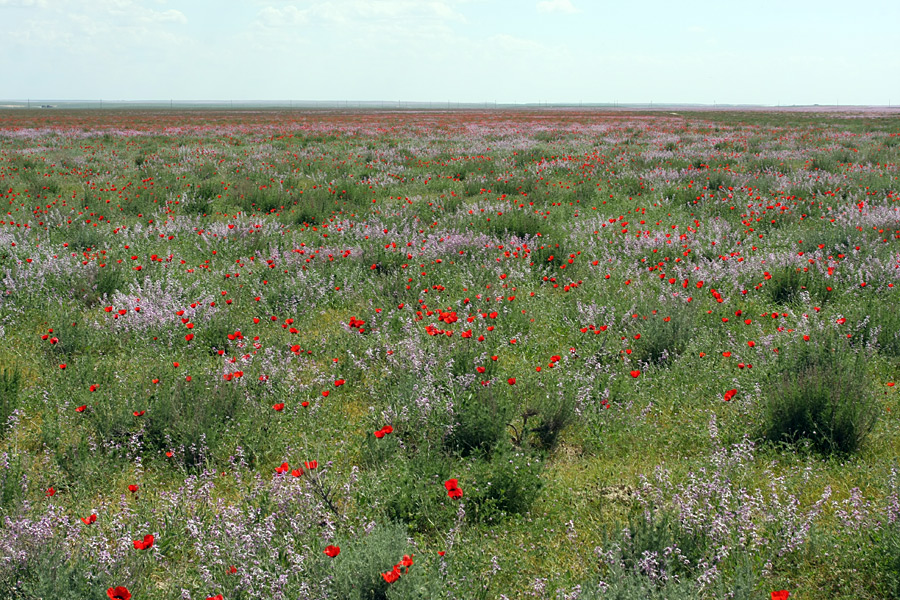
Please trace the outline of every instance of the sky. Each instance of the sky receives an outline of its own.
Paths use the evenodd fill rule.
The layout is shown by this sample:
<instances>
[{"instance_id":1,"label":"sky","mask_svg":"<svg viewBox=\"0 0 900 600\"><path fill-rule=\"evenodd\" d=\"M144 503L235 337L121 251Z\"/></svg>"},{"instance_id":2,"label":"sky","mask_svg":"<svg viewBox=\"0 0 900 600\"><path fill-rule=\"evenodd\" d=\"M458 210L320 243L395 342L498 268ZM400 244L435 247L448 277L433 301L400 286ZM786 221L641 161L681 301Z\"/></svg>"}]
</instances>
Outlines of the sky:
<instances>
[{"instance_id":1,"label":"sky","mask_svg":"<svg viewBox=\"0 0 900 600\"><path fill-rule=\"evenodd\" d=\"M642 0L0 0L0 99L208 100L395 101L534 103L665 103L806 105L900 105L900 3L895 0Z\"/></svg>"}]
</instances>

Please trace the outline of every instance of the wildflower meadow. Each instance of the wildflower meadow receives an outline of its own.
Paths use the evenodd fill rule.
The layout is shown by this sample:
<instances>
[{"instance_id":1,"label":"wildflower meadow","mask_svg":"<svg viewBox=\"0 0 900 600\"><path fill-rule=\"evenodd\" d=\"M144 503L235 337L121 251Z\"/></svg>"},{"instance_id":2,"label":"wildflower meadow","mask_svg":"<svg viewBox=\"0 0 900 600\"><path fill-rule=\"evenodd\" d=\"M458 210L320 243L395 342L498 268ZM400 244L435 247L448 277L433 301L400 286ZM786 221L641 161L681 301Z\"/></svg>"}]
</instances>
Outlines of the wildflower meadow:
<instances>
[{"instance_id":1,"label":"wildflower meadow","mask_svg":"<svg viewBox=\"0 0 900 600\"><path fill-rule=\"evenodd\" d=\"M17 599L206 600L383 599L900 599L900 179L900 116L887 114L603 112L571 109L488 111L4 111L0 120L0 597Z\"/></svg>"}]
</instances>

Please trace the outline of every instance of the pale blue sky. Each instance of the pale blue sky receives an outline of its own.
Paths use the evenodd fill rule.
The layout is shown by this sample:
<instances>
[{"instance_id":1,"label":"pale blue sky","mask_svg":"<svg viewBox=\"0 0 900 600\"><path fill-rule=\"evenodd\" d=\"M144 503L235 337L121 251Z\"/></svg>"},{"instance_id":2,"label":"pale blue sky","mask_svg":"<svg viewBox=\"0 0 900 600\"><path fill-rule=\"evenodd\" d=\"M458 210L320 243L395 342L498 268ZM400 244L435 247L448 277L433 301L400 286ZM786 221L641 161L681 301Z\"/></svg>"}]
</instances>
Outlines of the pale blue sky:
<instances>
[{"instance_id":1,"label":"pale blue sky","mask_svg":"<svg viewBox=\"0 0 900 600\"><path fill-rule=\"evenodd\" d=\"M640 2L597 0L219 0L0 0L0 98L146 100L382 100L480 102L606 102L808 104L900 104L900 0L758 0L742 2L699 0L647 0Z\"/></svg>"}]
</instances>

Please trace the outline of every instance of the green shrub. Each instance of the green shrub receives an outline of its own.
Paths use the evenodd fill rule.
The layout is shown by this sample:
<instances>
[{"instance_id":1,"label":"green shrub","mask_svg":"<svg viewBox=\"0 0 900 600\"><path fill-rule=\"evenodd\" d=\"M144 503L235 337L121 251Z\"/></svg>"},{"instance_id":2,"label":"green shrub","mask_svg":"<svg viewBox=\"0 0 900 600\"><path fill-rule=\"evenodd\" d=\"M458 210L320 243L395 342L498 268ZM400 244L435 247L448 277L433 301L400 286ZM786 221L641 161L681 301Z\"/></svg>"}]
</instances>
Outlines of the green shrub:
<instances>
[{"instance_id":1,"label":"green shrub","mask_svg":"<svg viewBox=\"0 0 900 600\"><path fill-rule=\"evenodd\" d=\"M559 397L554 400L547 399L536 408L538 420L531 430L534 436L533 445L543 450L550 451L556 447L561 433L575 418L574 405L570 397Z\"/></svg>"},{"instance_id":2,"label":"green shrub","mask_svg":"<svg viewBox=\"0 0 900 600\"><path fill-rule=\"evenodd\" d=\"M8 419L16 408L18 408L18 396L21 384L21 374L16 366L0 368L0 436L4 433L7 426Z\"/></svg>"},{"instance_id":3,"label":"green shrub","mask_svg":"<svg viewBox=\"0 0 900 600\"><path fill-rule=\"evenodd\" d=\"M90 581L84 574L95 570L92 566L76 560L67 561L65 555L57 542L41 548L30 557L26 566L17 573L15 577L0 581L0 592L5 598L72 600L81 600L87 598L107 598L106 590L110 587L102 575ZM134 591L133 584L130 589Z\"/></svg>"},{"instance_id":4,"label":"green shrub","mask_svg":"<svg viewBox=\"0 0 900 600\"><path fill-rule=\"evenodd\" d=\"M709 549L709 542L704 536L684 530L674 515L664 510L656 510L651 507L648 512L636 509L629 515L628 530L629 534L621 546L623 564L631 571L640 571L642 561L647 554L653 554L663 559L672 547L678 549L684 560L674 560L667 567L669 574L692 575L697 564L703 560Z\"/></svg>"},{"instance_id":5,"label":"green shrub","mask_svg":"<svg viewBox=\"0 0 900 600\"><path fill-rule=\"evenodd\" d=\"M629 516L627 526L622 532L607 538L605 544L606 551L601 554L599 579L604 583L587 598L624 600L653 599L665 600L697 599L701 597L701 589L696 580L701 573L701 567L710 561L709 552L714 550L704 536L690 532L683 528L671 512L650 507L646 510L635 507Z\"/></svg>"},{"instance_id":6,"label":"green shrub","mask_svg":"<svg viewBox=\"0 0 900 600\"><path fill-rule=\"evenodd\" d=\"M513 445L520 447L524 445L529 445L540 450L551 451L556 447L560 434L575 419L574 403L569 395L556 395L543 397L531 396L526 397L525 403L515 419L508 424Z\"/></svg>"},{"instance_id":7,"label":"green shrub","mask_svg":"<svg viewBox=\"0 0 900 600\"><path fill-rule=\"evenodd\" d=\"M855 329L852 333L851 344L858 347L875 346L880 354L892 357L900 357L900 313L893 304L883 299L869 298L867 302L862 302L858 305Z\"/></svg>"},{"instance_id":8,"label":"green shrub","mask_svg":"<svg viewBox=\"0 0 900 600\"><path fill-rule=\"evenodd\" d=\"M82 225L84 226L70 227L65 233L62 238L69 243L69 249L72 251L79 251L96 250L104 248L108 245L108 239L103 230L99 227L94 227L90 225Z\"/></svg>"},{"instance_id":9,"label":"green shrub","mask_svg":"<svg viewBox=\"0 0 900 600\"><path fill-rule=\"evenodd\" d=\"M581 586L588 591L581 595L578 599L589 600L698 600L702 597L696 585L688 581L673 581L660 585L637 573L627 571L619 566L610 569L603 579L603 587L594 582Z\"/></svg>"},{"instance_id":10,"label":"green shrub","mask_svg":"<svg viewBox=\"0 0 900 600\"><path fill-rule=\"evenodd\" d=\"M522 451L517 451L508 446L493 453L490 461L476 460L471 465L471 472L466 481L472 480L473 484L467 485L463 481L464 498L468 503L468 516L474 521L484 522L500 519L509 515L522 515L528 511L539 494L542 487L540 476L543 469L543 463L532 454Z\"/></svg>"},{"instance_id":11,"label":"green shrub","mask_svg":"<svg viewBox=\"0 0 900 600\"><path fill-rule=\"evenodd\" d=\"M558 244L548 245L550 244L533 249L529 254L530 264L534 273L542 276L556 273L560 266L565 263L568 257L568 253L566 249Z\"/></svg>"},{"instance_id":12,"label":"green shrub","mask_svg":"<svg viewBox=\"0 0 900 600\"><path fill-rule=\"evenodd\" d=\"M381 503L388 518L394 521L405 523L414 531L425 532L432 532L444 530L449 527L456 509L447 497L443 482L451 478L451 464L444 455L424 451L400 460L396 460L384 475L387 479L387 485L379 483L375 489L361 491L359 501L365 503Z\"/></svg>"},{"instance_id":13,"label":"green shrub","mask_svg":"<svg viewBox=\"0 0 900 600\"><path fill-rule=\"evenodd\" d=\"M771 279L766 282L765 290L773 302L780 304L788 304L800 302L802 292L806 291L811 297L821 303L825 303L830 299L832 294L823 278L819 275L811 271L804 271L795 267L783 267L772 271Z\"/></svg>"},{"instance_id":14,"label":"green shrub","mask_svg":"<svg viewBox=\"0 0 900 600\"><path fill-rule=\"evenodd\" d=\"M509 410L489 389L480 389L457 398L454 404L455 423L445 440L445 447L466 456L474 453L489 454L506 433L509 420Z\"/></svg>"},{"instance_id":15,"label":"green shrub","mask_svg":"<svg viewBox=\"0 0 900 600\"><path fill-rule=\"evenodd\" d=\"M634 341L631 358L640 362L651 362L655 363L663 361L664 357L671 361L683 352L694 335L694 314L688 308L675 308L671 310L659 310L656 315L650 316L647 321L642 321L638 329L640 338Z\"/></svg>"},{"instance_id":16,"label":"green shrub","mask_svg":"<svg viewBox=\"0 0 900 600\"><path fill-rule=\"evenodd\" d=\"M333 560L335 597L344 600L385 600L394 596L400 591L391 588L402 588L405 584L404 574L398 580L390 584L382 577L382 573L389 572L400 562L404 555L413 555L414 551L408 540L405 526L394 523L384 525L378 525L370 532L352 541L340 545L341 553ZM409 569L417 569L414 563Z\"/></svg>"},{"instance_id":17,"label":"green shrub","mask_svg":"<svg viewBox=\"0 0 900 600\"><path fill-rule=\"evenodd\" d=\"M235 334L235 328L232 321L223 314L217 314L211 318L208 322L200 324L196 342L194 342L207 349L212 354L216 354L220 350L228 351L230 344L229 335Z\"/></svg>"},{"instance_id":18,"label":"green shrub","mask_svg":"<svg viewBox=\"0 0 900 600\"><path fill-rule=\"evenodd\" d=\"M900 598L900 519L890 523L886 523L880 528L873 531L869 534L869 544L873 554L873 559L869 565L875 572L880 584L882 597L896 599Z\"/></svg>"},{"instance_id":19,"label":"green shrub","mask_svg":"<svg viewBox=\"0 0 900 600\"><path fill-rule=\"evenodd\" d=\"M204 444L209 448L218 448L225 443L225 428L236 416L240 408L242 393L233 386L226 384L207 390L187 382L178 381L172 388L160 390L149 400L143 441L147 449L162 452L175 449L189 468L201 467L205 454Z\"/></svg>"},{"instance_id":20,"label":"green shrub","mask_svg":"<svg viewBox=\"0 0 900 600\"><path fill-rule=\"evenodd\" d=\"M302 190L291 208L291 212L294 223L298 225L308 224L313 225L323 222L337 210L338 204L334 195L326 188L308 189Z\"/></svg>"},{"instance_id":21,"label":"green shrub","mask_svg":"<svg viewBox=\"0 0 900 600\"><path fill-rule=\"evenodd\" d=\"M826 340L820 343L804 344L783 353L767 383L762 408L762 439L770 442L791 444L805 440L817 451L827 454L847 454L857 450L874 427L878 412L868 379L863 355L849 350L844 343Z\"/></svg>"},{"instance_id":22,"label":"green shrub","mask_svg":"<svg viewBox=\"0 0 900 600\"><path fill-rule=\"evenodd\" d=\"M23 480L24 472L21 457L17 455L11 456L6 453L0 453L0 514L5 514L11 509L17 505L23 494Z\"/></svg>"},{"instance_id":23,"label":"green shrub","mask_svg":"<svg viewBox=\"0 0 900 600\"><path fill-rule=\"evenodd\" d=\"M500 237L508 235L516 236L521 238L532 237L546 229L546 223L536 215L518 210L512 210L499 215L495 213L489 216L490 220L479 218L475 223L475 229L489 235Z\"/></svg>"}]
</instances>

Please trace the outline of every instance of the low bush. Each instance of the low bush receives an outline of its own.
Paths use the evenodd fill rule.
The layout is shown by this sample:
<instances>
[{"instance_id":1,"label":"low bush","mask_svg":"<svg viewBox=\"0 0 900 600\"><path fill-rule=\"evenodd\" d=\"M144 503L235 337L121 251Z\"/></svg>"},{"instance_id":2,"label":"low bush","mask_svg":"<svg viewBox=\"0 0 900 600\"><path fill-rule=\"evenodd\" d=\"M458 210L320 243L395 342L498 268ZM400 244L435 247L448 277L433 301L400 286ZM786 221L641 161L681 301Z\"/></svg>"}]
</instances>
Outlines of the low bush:
<instances>
[{"instance_id":1,"label":"low bush","mask_svg":"<svg viewBox=\"0 0 900 600\"><path fill-rule=\"evenodd\" d=\"M371 504L381 504L387 517L393 521L405 523L413 530L421 532L432 532L446 530L450 525L455 514L456 507L448 496L442 483L452 477L451 467L445 456L437 453L422 452L405 460L394 461L395 466L387 475L387 485L379 483L375 488L362 490L358 501Z\"/></svg>"},{"instance_id":2,"label":"low bush","mask_svg":"<svg viewBox=\"0 0 900 600\"><path fill-rule=\"evenodd\" d=\"M511 411L488 389L480 389L473 392L459 396L454 403L455 423L445 440L445 447L464 456L475 454L489 454L507 432L507 425Z\"/></svg>"},{"instance_id":3,"label":"low bush","mask_svg":"<svg viewBox=\"0 0 900 600\"><path fill-rule=\"evenodd\" d=\"M761 438L769 442L793 444L807 440L815 450L825 454L848 454L857 450L874 427L877 416L877 408L868 381L864 355L852 351L841 342L827 341L798 346L783 353L768 381L762 406L763 411Z\"/></svg>"},{"instance_id":4,"label":"low bush","mask_svg":"<svg viewBox=\"0 0 900 600\"><path fill-rule=\"evenodd\" d=\"M399 565L405 556L414 561L414 550L408 540L405 526L394 523L377 526L367 534L342 548L341 553L334 559L334 587L335 597L344 600L383 600L401 595L403 590L393 588L403 588L406 582L404 573L416 568L415 564L409 565L401 565L398 570L401 574L395 581L389 582L382 574L391 573L395 565Z\"/></svg>"},{"instance_id":5,"label":"low bush","mask_svg":"<svg viewBox=\"0 0 900 600\"><path fill-rule=\"evenodd\" d=\"M900 311L896 310L896 307L884 301L869 300L858 305L855 329L852 333L851 344L858 347L872 346L876 348L881 355L892 357L900 357Z\"/></svg>"},{"instance_id":6,"label":"low bush","mask_svg":"<svg viewBox=\"0 0 900 600\"><path fill-rule=\"evenodd\" d=\"M528 511L539 494L542 487L540 476L543 469L543 463L531 453L515 450L507 445L495 452L490 461L482 460L472 463L471 472L468 478L474 484L464 486L464 501L467 497L467 515L471 520L483 522L498 520L510 515L522 515Z\"/></svg>"},{"instance_id":7,"label":"low bush","mask_svg":"<svg viewBox=\"0 0 900 600\"><path fill-rule=\"evenodd\" d=\"M0 435L4 434L9 418L18 406L18 397L21 384L21 374L16 366L0 368Z\"/></svg>"},{"instance_id":8,"label":"low bush","mask_svg":"<svg viewBox=\"0 0 900 600\"><path fill-rule=\"evenodd\" d=\"M765 289L772 301L781 304L791 304L801 301L803 291L808 293L810 298L820 303L825 303L830 299L832 294L823 278L816 273L789 266L774 270L771 274L771 278L766 282Z\"/></svg>"},{"instance_id":9,"label":"low bush","mask_svg":"<svg viewBox=\"0 0 900 600\"><path fill-rule=\"evenodd\" d=\"M687 308L675 308L667 312L660 311L642 323L638 330L639 338L634 341L631 358L639 362L649 362L656 363L673 360L684 351L690 341L694 336L694 314Z\"/></svg>"}]
</instances>

